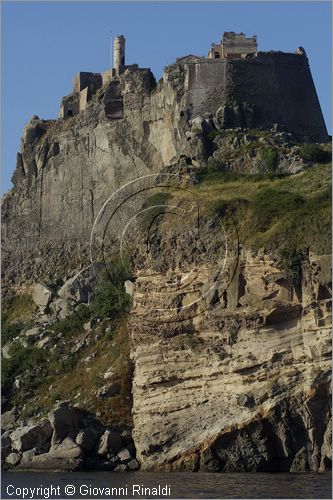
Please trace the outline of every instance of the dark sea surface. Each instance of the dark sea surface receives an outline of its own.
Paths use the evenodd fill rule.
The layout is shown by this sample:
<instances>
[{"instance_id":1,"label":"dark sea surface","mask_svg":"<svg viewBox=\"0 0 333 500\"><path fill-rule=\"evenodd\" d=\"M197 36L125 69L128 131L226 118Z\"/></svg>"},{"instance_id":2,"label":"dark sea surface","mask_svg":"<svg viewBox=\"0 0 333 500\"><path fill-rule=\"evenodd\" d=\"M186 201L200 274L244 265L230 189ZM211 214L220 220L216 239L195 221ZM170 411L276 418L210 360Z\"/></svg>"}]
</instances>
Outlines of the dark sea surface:
<instances>
[{"instance_id":1,"label":"dark sea surface","mask_svg":"<svg viewBox=\"0 0 333 500\"><path fill-rule=\"evenodd\" d=\"M85 498L89 499L124 498L261 498L311 498L315 499L332 498L332 489L331 474L301 473L219 473L146 473L140 472L126 473L104 472L45 473L41 472L2 472L2 492L1 499L12 498L53 498L70 499ZM151 490L143 491L140 485ZM114 488L111 494L108 489ZM32 488L41 488L33 491Z\"/></svg>"}]
</instances>

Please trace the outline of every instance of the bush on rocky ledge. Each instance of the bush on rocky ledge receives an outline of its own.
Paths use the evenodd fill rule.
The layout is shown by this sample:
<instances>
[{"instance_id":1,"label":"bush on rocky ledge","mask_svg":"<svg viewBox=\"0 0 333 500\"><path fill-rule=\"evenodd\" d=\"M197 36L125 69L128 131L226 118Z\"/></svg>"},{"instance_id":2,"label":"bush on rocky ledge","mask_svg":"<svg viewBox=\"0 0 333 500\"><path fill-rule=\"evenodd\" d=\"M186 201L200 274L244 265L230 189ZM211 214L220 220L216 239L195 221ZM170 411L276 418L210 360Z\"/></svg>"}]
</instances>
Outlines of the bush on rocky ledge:
<instances>
[{"instance_id":1,"label":"bush on rocky ledge","mask_svg":"<svg viewBox=\"0 0 333 500\"><path fill-rule=\"evenodd\" d=\"M211 176L209 172L203 177L201 182L192 188L200 197L203 211L213 212L222 217L230 208L236 221L241 243L255 249L265 247L273 250L287 248L293 251L303 250L309 248L320 254L331 253L331 164L313 166L295 176L275 175L242 175L232 173L229 178L228 173L216 172Z\"/></svg>"},{"instance_id":2,"label":"bush on rocky ledge","mask_svg":"<svg viewBox=\"0 0 333 500\"><path fill-rule=\"evenodd\" d=\"M317 163L326 163L330 161L331 161L331 153L328 151L322 148L320 145L316 144L303 144L300 148L300 155L304 160Z\"/></svg>"}]
</instances>

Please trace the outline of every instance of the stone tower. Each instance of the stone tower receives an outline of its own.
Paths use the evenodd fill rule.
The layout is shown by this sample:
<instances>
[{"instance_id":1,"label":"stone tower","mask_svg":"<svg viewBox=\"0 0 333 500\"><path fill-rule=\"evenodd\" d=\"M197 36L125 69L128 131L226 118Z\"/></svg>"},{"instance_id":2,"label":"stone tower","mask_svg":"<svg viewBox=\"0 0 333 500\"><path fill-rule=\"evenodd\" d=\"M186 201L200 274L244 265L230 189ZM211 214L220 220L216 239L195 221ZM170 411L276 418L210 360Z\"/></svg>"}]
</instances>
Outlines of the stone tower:
<instances>
[{"instance_id":1,"label":"stone tower","mask_svg":"<svg viewBox=\"0 0 333 500\"><path fill-rule=\"evenodd\" d=\"M123 35L119 35L121 36L116 36L114 42L114 67L116 75L120 75L121 69L125 64L125 39Z\"/></svg>"}]
</instances>

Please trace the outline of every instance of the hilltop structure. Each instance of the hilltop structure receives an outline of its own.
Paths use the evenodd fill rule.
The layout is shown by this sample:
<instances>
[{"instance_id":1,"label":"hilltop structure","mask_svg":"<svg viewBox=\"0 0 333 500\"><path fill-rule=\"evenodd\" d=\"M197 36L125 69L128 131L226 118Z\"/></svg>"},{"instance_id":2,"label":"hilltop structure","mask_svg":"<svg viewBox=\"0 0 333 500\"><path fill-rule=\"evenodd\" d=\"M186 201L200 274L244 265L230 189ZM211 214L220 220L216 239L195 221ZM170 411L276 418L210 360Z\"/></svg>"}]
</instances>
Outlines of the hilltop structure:
<instances>
[{"instance_id":1,"label":"hilltop structure","mask_svg":"<svg viewBox=\"0 0 333 500\"><path fill-rule=\"evenodd\" d=\"M182 67L183 74L184 96L183 105L190 117L194 118L219 111L221 125L226 128L268 128L275 124L278 128L286 130L313 141L327 141L327 133L319 102L313 82L306 52L301 46L293 53L284 53L279 51L257 52L257 35L247 38L244 33L225 32L220 43L212 45L207 57L188 55L177 59L175 65ZM106 85L104 100L106 116L110 119L121 119L124 115L124 95L127 91L122 85L122 75L126 72L137 73L148 95L154 86L154 79L149 68L139 68L137 64L125 65L125 37L121 35L114 39L114 69L100 73L81 72L74 79L73 92L61 100L60 117L64 119L74 116L85 111L89 102L99 89Z\"/></svg>"},{"instance_id":2,"label":"hilltop structure","mask_svg":"<svg viewBox=\"0 0 333 500\"><path fill-rule=\"evenodd\" d=\"M257 39L256 35L250 38L246 38L244 33L237 34L234 32L225 32L221 40L220 44L212 44L211 48L207 56L212 59L221 59L244 58L248 56L252 56L256 54L257 50Z\"/></svg>"},{"instance_id":3,"label":"hilltop structure","mask_svg":"<svg viewBox=\"0 0 333 500\"><path fill-rule=\"evenodd\" d=\"M113 56L114 66L112 70L108 70L102 73L82 72L74 77L72 93L62 98L59 115L63 119L69 118L85 111L88 103L97 90L101 88L105 83L109 83L111 97L110 100L111 104L108 108L107 114L110 118L122 118L122 100L118 90L117 82L120 76L125 70L130 69L133 71L139 69L137 64L125 65L125 37L122 35L114 37L114 52Z\"/></svg>"},{"instance_id":4,"label":"hilltop structure","mask_svg":"<svg viewBox=\"0 0 333 500\"><path fill-rule=\"evenodd\" d=\"M75 470L81 467L120 471L137 469L162 471L267 472L325 471L331 467L331 411L330 407L331 303L330 209L329 200L330 165L316 165L317 159L326 160L331 146L300 144L329 140L304 48L293 53L257 52L256 38L248 39L242 34L227 33L206 57L187 55L166 68L158 84L149 68L127 65L124 36L115 40L114 68L102 73L80 72L74 79L73 92L62 100L60 118L49 121L34 115L24 129L11 190L3 198L2 250L3 290L8 297L2 351L5 369L4 402L8 410L2 419L5 466L21 464L23 470ZM46 406L61 398L62 402L44 420ZM124 263L128 257L131 273L119 265L112 274L113 262ZM12 433L13 418L21 419ZM104 383L96 388L96 373ZM26 296L9 297L15 291ZM78 386L85 376L84 391Z\"/></svg>"},{"instance_id":5,"label":"hilltop structure","mask_svg":"<svg viewBox=\"0 0 333 500\"><path fill-rule=\"evenodd\" d=\"M228 32L224 34L220 47L214 44L207 56L188 55L180 58L165 69L162 79L157 83L150 69L127 63L124 36L114 39L114 69L99 73L81 72L75 76L72 93L62 99L59 118L55 120L43 120L34 116L24 129L15 171L12 178L14 187L4 200L3 253L8 260L8 266L3 265L3 269L17 268L16 275L4 271L9 281L34 280L42 270L40 265L33 265L34 257L44 250L60 262L60 254L66 253L68 260L81 258L84 263L92 224L100 208L113 190L137 176L158 172L165 167L175 164L182 158L195 167L205 165L213 153L209 133L226 129L256 129L284 131L293 135L293 142L327 142L328 136L305 50L301 47L294 53L258 52L256 38ZM293 169L286 159L283 169ZM250 172L255 172L257 167L249 166Z\"/></svg>"}]
</instances>

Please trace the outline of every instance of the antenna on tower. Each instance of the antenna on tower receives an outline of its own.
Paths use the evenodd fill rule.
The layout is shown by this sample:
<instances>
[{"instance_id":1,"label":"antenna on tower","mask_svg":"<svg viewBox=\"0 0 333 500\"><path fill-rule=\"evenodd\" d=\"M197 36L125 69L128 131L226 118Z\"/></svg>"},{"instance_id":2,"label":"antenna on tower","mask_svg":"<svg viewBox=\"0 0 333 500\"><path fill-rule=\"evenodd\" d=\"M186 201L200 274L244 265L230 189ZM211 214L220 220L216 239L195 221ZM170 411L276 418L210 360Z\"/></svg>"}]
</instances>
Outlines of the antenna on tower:
<instances>
[{"instance_id":1,"label":"antenna on tower","mask_svg":"<svg viewBox=\"0 0 333 500\"><path fill-rule=\"evenodd\" d=\"M113 45L112 41L113 41L112 31L110 31L110 78L112 78L113 62Z\"/></svg>"}]
</instances>

